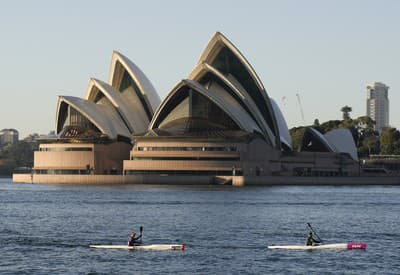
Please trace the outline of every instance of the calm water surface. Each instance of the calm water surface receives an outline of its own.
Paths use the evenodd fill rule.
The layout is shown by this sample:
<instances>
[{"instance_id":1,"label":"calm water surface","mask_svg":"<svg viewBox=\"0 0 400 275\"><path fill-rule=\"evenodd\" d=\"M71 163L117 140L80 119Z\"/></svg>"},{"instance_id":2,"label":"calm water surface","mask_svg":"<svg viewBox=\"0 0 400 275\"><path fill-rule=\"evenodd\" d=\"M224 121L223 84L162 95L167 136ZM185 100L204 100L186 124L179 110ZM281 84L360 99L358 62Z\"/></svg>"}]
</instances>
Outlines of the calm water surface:
<instances>
[{"instance_id":1,"label":"calm water surface","mask_svg":"<svg viewBox=\"0 0 400 275\"><path fill-rule=\"evenodd\" d=\"M175 186L97 186L12 184L10 179L0 179L0 274L155 274L159 273L206 274L400 274L400 187L253 187L235 188L224 186L187 187ZM323 239L330 243L353 241L367 242L367 251L273 251L266 249L267 245L278 244L304 244L307 233L306 222L311 223ZM88 244L125 244L131 230L137 230L140 225L144 225L144 242L149 243L185 243L188 248L184 251L159 252L91 249Z\"/></svg>"}]
</instances>

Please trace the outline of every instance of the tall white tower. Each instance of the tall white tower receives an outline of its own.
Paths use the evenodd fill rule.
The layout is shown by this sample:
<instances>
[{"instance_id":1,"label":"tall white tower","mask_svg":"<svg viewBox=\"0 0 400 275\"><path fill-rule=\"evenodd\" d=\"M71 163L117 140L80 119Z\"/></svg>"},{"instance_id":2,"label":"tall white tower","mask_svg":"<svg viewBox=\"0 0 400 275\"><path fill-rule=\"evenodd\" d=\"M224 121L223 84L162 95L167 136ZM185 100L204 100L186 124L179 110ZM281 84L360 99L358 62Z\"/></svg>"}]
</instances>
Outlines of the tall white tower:
<instances>
[{"instance_id":1,"label":"tall white tower","mask_svg":"<svg viewBox=\"0 0 400 275\"><path fill-rule=\"evenodd\" d=\"M381 133L383 128L389 127L389 104L388 93L389 87L384 84L380 82L372 82L367 85L367 116L376 121L375 129Z\"/></svg>"}]
</instances>

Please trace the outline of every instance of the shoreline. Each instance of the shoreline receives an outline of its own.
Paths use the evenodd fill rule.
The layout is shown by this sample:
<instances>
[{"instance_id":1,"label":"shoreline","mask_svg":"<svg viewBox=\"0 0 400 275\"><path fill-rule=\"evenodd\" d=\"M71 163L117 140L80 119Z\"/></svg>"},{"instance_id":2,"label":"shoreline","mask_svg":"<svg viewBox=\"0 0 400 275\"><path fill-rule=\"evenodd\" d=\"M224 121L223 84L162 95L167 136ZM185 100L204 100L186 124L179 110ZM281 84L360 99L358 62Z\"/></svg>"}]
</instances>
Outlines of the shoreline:
<instances>
[{"instance_id":1,"label":"shoreline","mask_svg":"<svg viewBox=\"0 0 400 275\"><path fill-rule=\"evenodd\" d=\"M183 185L230 185L238 187L245 186L305 186L309 185L322 186L339 186L343 185L348 186L356 186L375 185L379 186L390 185L400 185L400 175L392 176L359 176L337 177L310 177L288 176L212 176L168 175L75 175L49 175L13 174L12 181L14 183L43 184L113 184L126 184Z\"/></svg>"}]
</instances>

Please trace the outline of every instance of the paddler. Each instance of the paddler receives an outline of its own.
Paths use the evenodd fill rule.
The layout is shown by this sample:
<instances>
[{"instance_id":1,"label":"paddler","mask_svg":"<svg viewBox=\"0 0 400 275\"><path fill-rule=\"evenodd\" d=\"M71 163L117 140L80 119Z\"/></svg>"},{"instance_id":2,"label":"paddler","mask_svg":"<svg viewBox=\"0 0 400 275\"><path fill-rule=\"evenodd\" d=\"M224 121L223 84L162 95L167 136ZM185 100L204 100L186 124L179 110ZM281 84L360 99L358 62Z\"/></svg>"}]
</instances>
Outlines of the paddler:
<instances>
[{"instance_id":1,"label":"paddler","mask_svg":"<svg viewBox=\"0 0 400 275\"><path fill-rule=\"evenodd\" d=\"M311 231L310 231L307 237L306 245L309 246L316 245L314 244L319 244L320 242L319 240L315 240L313 237L313 235Z\"/></svg>"},{"instance_id":2,"label":"paddler","mask_svg":"<svg viewBox=\"0 0 400 275\"><path fill-rule=\"evenodd\" d=\"M142 234L143 228L141 225L140 230L140 235L136 237L136 232L132 231L130 235L130 237L128 241L128 246L132 246L137 245L142 243Z\"/></svg>"}]
</instances>

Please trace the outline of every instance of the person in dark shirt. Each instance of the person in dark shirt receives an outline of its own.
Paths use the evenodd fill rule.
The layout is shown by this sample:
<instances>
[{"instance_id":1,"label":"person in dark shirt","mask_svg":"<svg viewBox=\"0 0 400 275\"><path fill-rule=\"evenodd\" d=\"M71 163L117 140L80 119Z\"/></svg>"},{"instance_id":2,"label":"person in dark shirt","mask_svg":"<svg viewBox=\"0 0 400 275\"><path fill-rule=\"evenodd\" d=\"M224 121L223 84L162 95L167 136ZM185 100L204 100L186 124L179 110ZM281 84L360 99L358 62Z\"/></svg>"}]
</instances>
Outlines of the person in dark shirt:
<instances>
[{"instance_id":1,"label":"person in dark shirt","mask_svg":"<svg viewBox=\"0 0 400 275\"><path fill-rule=\"evenodd\" d=\"M307 237L306 245L309 246L316 245L320 243L320 241L313 238L313 235L311 231L310 231Z\"/></svg>"},{"instance_id":2,"label":"person in dark shirt","mask_svg":"<svg viewBox=\"0 0 400 275\"><path fill-rule=\"evenodd\" d=\"M128 241L128 246L133 246L138 245L142 243L142 234L143 228L141 225L140 230L140 235L138 236L135 235L137 234L133 231L131 232L130 237Z\"/></svg>"}]
</instances>

